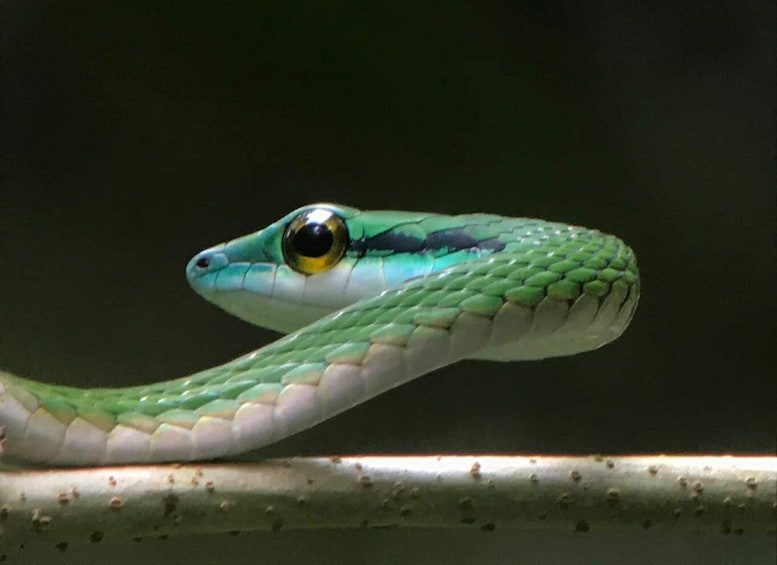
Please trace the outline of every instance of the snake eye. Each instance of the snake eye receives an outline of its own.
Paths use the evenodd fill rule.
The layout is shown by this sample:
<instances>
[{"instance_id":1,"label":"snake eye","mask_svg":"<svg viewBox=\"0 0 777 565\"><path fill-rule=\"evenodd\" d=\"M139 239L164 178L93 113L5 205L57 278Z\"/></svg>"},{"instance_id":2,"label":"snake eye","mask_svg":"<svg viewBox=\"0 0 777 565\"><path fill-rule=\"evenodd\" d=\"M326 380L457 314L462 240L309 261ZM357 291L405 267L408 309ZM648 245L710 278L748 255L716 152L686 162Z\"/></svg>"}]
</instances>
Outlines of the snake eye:
<instances>
[{"instance_id":1,"label":"snake eye","mask_svg":"<svg viewBox=\"0 0 777 565\"><path fill-rule=\"evenodd\" d=\"M314 209L302 213L289 223L285 230L282 241L282 248L284 257L288 265L295 270L306 275L318 274L326 271L336 265L344 255L348 242L348 230L344 220L331 211L323 209Z\"/></svg>"}]
</instances>

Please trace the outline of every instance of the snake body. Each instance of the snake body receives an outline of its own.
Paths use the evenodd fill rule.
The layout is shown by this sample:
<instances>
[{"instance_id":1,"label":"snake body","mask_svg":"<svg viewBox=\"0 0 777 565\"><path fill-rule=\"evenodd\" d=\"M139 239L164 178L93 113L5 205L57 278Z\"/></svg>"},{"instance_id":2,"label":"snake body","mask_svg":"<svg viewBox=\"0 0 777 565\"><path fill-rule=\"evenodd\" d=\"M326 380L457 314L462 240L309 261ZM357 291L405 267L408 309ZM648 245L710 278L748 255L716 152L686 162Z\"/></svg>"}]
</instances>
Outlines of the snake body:
<instances>
[{"instance_id":1,"label":"snake body","mask_svg":"<svg viewBox=\"0 0 777 565\"><path fill-rule=\"evenodd\" d=\"M288 334L277 341L222 365L178 379L134 387L85 389L42 383L0 371L0 426L5 458L48 464L89 465L195 460L222 457L252 450L292 435L413 378L462 359L521 360L572 354L594 349L618 337L630 322L639 297L639 279L634 252L618 238L585 228L540 220L483 214L451 216L411 212L365 211L329 204L314 204L294 211L261 230L200 252L187 264L188 281L197 292L230 313Z\"/></svg>"}]
</instances>

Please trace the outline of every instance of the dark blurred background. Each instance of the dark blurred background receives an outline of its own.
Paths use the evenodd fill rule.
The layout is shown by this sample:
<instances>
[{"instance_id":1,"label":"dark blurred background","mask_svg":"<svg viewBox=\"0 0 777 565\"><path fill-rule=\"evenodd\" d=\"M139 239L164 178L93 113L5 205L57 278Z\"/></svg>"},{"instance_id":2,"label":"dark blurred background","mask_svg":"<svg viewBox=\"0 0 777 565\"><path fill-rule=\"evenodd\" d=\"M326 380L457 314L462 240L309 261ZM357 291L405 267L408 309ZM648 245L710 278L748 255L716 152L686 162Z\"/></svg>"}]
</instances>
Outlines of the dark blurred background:
<instances>
[{"instance_id":1,"label":"dark blurred background","mask_svg":"<svg viewBox=\"0 0 777 565\"><path fill-rule=\"evenodd\" d=\"M534 216L592 226L621 236L638 251L644 293L634 323L621 339L604 349L576 357L521 364L461 363L420 379L258 454L518 452L523 453L775 453L775 165L775 5L767 2L612 2L608 3L390 2L127 3L0 1L0 109L0 365L36 378L83 386L125 385L173 377L224 361L273 338L201 301L184 282L183 267L190 256L206 246L258 229L301 204L328 200L361 207ZM413 533L375 540L366 533L338 563L370 554L371 562L427 562L412 552L384 553L381 548ZM465 547L491 562L515 562L514 536L472 537ZM469 555L455 544L469 535L436 532L428 539L462 559ZM669 540L663 562L698 548L699 541ZM347 534L334 533L309 546L318 559ZM281 556L294 536L254 538ZM130 562L148 558L151 546L120 546ZM216 543L251 550L250 539L220 537ZM732 563L742 556L726 545L710 554ZM164 547L173 563L184 544L171 541ZM593 560L613 555L587 540ZM296 560L310 558L295 541Z\"/></svg>"}]
</instances>

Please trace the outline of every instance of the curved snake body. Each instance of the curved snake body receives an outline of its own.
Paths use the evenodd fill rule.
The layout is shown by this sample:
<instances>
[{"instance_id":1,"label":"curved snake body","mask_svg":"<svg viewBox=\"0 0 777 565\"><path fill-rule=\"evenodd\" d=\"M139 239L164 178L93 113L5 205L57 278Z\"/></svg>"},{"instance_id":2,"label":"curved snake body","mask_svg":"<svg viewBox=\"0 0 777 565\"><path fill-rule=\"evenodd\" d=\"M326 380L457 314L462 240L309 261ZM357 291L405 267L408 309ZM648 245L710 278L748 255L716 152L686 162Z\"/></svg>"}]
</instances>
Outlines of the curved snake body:
<instances>
[{"instance_id":1,"label":"curved snake body","mask_svg":"<svg viewBox=\"0 0 777 565\"><path fill-rule=\"evenodd\" d=\"M391 388L443 366L467 358L502 360L535 359L592 350L618 337L630 322L639 297L639 279L634 252L619 239L594 230L539 220L482 214L454 216L406 212L364 211L337 205L319 204L300 208L260 231L211 248L193 257L186 269L191 286L205 298L243 319L289 333L275 342L222 365L175 380L124 388L85 389L42 383L0 371L0 420L5 454L12 459L49 464L88 465L196 460L228 456L261 447L307 428Z\"/></svg>"}]
</instances>

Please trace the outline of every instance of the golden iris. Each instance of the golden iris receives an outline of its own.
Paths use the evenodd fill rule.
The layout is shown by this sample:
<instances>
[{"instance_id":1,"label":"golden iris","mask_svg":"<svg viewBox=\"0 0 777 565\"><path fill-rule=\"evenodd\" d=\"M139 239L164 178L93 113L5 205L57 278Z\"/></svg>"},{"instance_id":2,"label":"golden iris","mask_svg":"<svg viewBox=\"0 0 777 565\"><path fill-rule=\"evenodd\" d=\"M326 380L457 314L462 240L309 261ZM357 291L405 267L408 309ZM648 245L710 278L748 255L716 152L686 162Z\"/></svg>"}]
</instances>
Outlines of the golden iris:
<instances>
[{"instance_id":1,"label":"golden iris","mask_svg":"<svg viewBox=\"0 0 777 565\"><path fill-rule=\"evenodd\" d=\"M312 275L327 271L339 262L343 256L348 245L348 230L344 220L330 210L320 209L306 210L289 223L285 230L282 241L282 248L284 257L288 265L295 270L306 275Z\"/></svg>"}]
</instances>

